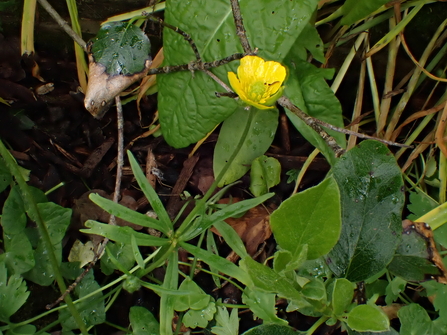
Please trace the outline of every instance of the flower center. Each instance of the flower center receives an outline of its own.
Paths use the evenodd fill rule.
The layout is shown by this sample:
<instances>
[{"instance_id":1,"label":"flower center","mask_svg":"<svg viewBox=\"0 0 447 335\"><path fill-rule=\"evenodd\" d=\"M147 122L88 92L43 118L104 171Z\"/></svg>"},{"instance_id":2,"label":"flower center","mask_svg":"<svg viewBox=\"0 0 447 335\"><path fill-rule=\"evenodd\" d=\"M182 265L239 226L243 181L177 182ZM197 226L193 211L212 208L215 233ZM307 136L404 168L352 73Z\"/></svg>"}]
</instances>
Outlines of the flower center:
<instances>
[{"instance_id":1,"label":"flower center","mask_svg":"<svg viewBox=\"0 0 447 335\"><path fill-rule=\"evenodd\" d=\"M249 88L248 92L247 92L251 100L254 101L259 102L263 97L263 96L266 92L266 88L263 81L257 81L252 83L251 83Z\"/></svg>"}]
</instances>

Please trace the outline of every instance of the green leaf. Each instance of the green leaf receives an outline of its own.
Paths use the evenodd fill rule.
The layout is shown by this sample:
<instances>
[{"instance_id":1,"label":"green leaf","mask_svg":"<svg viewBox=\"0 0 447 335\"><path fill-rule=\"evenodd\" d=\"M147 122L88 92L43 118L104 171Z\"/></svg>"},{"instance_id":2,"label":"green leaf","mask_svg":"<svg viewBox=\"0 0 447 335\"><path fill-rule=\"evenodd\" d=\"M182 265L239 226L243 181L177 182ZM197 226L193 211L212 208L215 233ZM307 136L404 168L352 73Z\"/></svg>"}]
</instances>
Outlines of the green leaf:
<instances>
[{"instance_id":1,"label":"green leaf","mask_svg":"<svg viewBox=\"0 0 447 335\"><path fill-rule=\"evenodd\" d=\"M289 326L285 325L271 324L262 324L262 325L255 327L252 328L242 334L243 335L273 335L271 334L280 335L299 335L294 329Z\"/></svg>"},{"instance_id":2,"label":"green leaf","mask_svg":"<svg viewBox=\"0 0 447 335\"><path fill-rule=\"evenodd\" d=\"M179 72L161 76L157 78L159 90L159 107L160 121L165 139L173 147L184 147L201 139L217 125L231 115L237 107L236 101L226 98L215 98L215 91L222 91L221 87L205 74L200 72ZM241 11L248 38L253 48L259 48L259 56L269 60L281 61L285 56L311 17L316 8L318 0L290 1L245 0L240 2ZM165 13L165 21L189 33L197 46L203 60L214 61L242 51L235 29L230 3L225 0L216 0L212 2L201 0L188 3L180 0L167 2ZM196 59L191 48L182 36L168 29L164 29L164 44L165 65L186 64ZM231 71L236 72L237 63L213 69L214 74L228 84L227 72Z\"/></svg>"},{"instance_id":3,"label":"green leaf","mask_svg":"<svg viewBox=\"0 0 447 335\"><path fill-rule=\"evenodd\" d=\"M349 315L348 313L347 323L350 328L354 330L363 332L366 331L379 332L388 330L390 326L389 320L387 316L380 308L376 306L366 305L358 305L350 311Z\"/></svg>"},{"instance_id":4,"label":"green leaf","mask_svg":"<svg viewBox=\"0 0 447 335\"><path fill-rule=\"evenodd\" d=\"M150 42L148 38L141 29L134 25L127 22L110 22L103 25L100 29L97 35L93 41L92 51L95 62L102 64L106 67L106 72L111 75L127 75L141 72L145 67L145 61L149 58L150 50Z\"/></svg>"},{"instance_id":5,"label":"green leaf","mask_svg":"<svg viewBox=\"0 0 447 335\"><path fill-rule=\"evenodd\" d=\"M307 257L308 247L306 243L300 247L302 248L297 248L293 254L287 250L279 250L274 254L274 258L273 267L274 271L280 274L285 273L289 271L293 271L297 269L306 261Z\"/></svg>"},{"instance_id":6,"label":"green leaf","mask_svg":"<svg viewBox=\"0 0 447 335\"><path fill-rule=\"evenodd\" d=\"M244 304L246 304L256 317L260 318L266 323L273 323L283 325L287 324L287 321L284 320L277 317L275 305L276 301L276 293L268 293L260 290L255 287L253 288L247 288L243 291L242 300Z\"/></svg>"},{"instance_id":7,"label":"green leaf","mask_svg":"<svg viewBox=\"0 0 447 335\"><path fill-rule=\"evenodd\" d=\"M131 227L124 227L114 226L90 220L85 222L85 226L92 229L81 229L80 231L84 233L100 235L108 238L114 241L120 242L126 244L131 245L131 236L134 235L136 239L137 245L142 246L161 246L169 244L169 240L134 231Z\"/></svg>"},{"instance_id":8,"label":"green leaf","mask_svg":"<svg viewBox=\"0 0 447 335\"><path fill-rule=\"evenodd\" d=\"M293 254L306 243L308 247L307 259L315 259L328 253L337 241L339 236L341 227L340 210L340 197L337 185L333 178L329 178L314 187L294 195L282 203L280 207L271 214L271 226L275 239L281 248L289 251Z\"/></svg>"},{"instance_id":9,"label":"green leaf","mask_svg":"<svg viewBox=\"0 0 447 335\"><path fill-rule=\"evenodd\" d=\"M197 236L217 222L222 221L230 217L238 217L239 214L243 213L252 208L262 203L274 195L274 193L269 193L262 196L253 199L249 199L245 200L225 206L224 208L215 212L209 216L203 214L190 226L183 232L179 238L180 241L187 241Z\"/></svg>"},{"instance_id":10,"label":"green leaf","mask_svg":"<svg viewBox=\"0 0 447 335\"><path fill-rule=\"evenodd\" d=\"M302 293L306 298L313 300L320 301L324 303L326 302L327 295L326 292L325 284L324 284L323 280L322 280L318 278L312 278L310 281L303 286Z\"/></svg>"},{"instance_id":11,"label":"green leaf","mask_svg":"<svg viewBox=\"0 0 447 335\"><path fill-rule=\"evenodd\" d=\"M61 242L70 223L72 210L68 208L64 208L52 202L45 203L38 203L37 207L43 221L45 223L56 258L59 265L61 264L62 256L62 246ZM37 246L34 252L35 262L35 267L28 272L24 274L24 277L42 286L49 286L55 279L55 270L52 266L49 257L49 250L47 250L42 239L39 239Z\"/></svg>"},{"instance_id":12,"label":"green leaf","mask_svg":"<svg viewBox=\"0 0 447 335\"><path fill-rule=\"evenodd\" d=\"M427 291L428 296L434 297L433 302L432 302L435 309L440 314L438 319L443 321L445 326L447 323L447 285L437 282L432 280L422 283L422 285Z\"/></svg>"},{"instance_id":13,"label":"green leaf","mask_svg":"<svg viewBox=\"0 0 447 335\"><path fill-rule=\"evenodd\" d=\"M409 191L409 202L410 202L407 206L408 210L412 212L407 218L409 220L416 221L420 217L429 212L438 206L439 204L429 196L425 193L417 189L414 191Z\"/></svg>"},{"instance_id":14,"label":"green leaf","mask_svg":"<svg viewBox=\"0 0 447 335\"><path fill-rule=\"evenodd\" d=\"M10 172L6 165L5 164L4 160L1 158L0 159L0 192L2 192L10 185L12 181L12 177Z\"/></svg>"},{"instance_id":15,"label":"green leaf","mask_svg":"<svg viewBox=\"0 0 447 335\"><path fill-rule=\"evenodd\" d=\"M249 274L242 269L226 259L203 249L197 247L184 242L179 242L180 246L190 253L216 269L221 272L231 277L235 278L245 285L253 285Z\"/></svg>"},{"instance_id":16,"label":"green leaf","mask_svg":"<svg viewBox=\"0 0 447 335\"><path fill-rule=\"evenodd\" d=\"M413 303L403 307L398 311L398 316L401 323L401 327L400 332L401 335L423 335L430 334L429 331L432 322L426 310L418 304Z\"/></svg>"},{"instance_id":17,"label":"green leaf","mask_svg":"<svg viewBox=\"0 0 447 335\"><path fill-rule=\"evenodd\" d=\"M400 293L404 291L407 283L405 280L399 277L395 277L387 286L385 291L386 295L385 301L387 305L389 305L395 301L396 301Z\"/></svg>"},{"instance_id":18,"label":"green leaf","mask_svg":"<svg viewBox=\"0 0 447 335\"><path fill-rule=\"evenodd\" d=\"M132 335L160 335L159 327L159 323L158 322L150 311L143 307L137 306L131 306L129 314L129 318L132 329Z\"/></svg>"},{"instance_id":19,"label":"green leaf","mask_svg":"<svg viewBox=\"0 0 447 335\"><path fill-rule=\"evenodd\" d=\"M200 310L206 308L210 302L211 296L206 294L197 284L188 277L186 277L180 285L179 290L191 291L191 294L186 295L176 296L175 300L174 307L176 311L185 311L189 309Z\"/></svg>"},{"instance_id":20,"label":"green leaf","mask_svg":"<svg viewBox=\"0 0 447 335\"><path fill-rule=\"evenodd\" d=\"M344 128L341 105L335 95L325 80L332 77L333 71L328 69L320 69L309 63L302 60L291 52L286 59L285 63L290 69L289 77L285 85L285 94L300 109L307 114L321 120L338 127ZM286 109L286 114L299 132L314 146L320 150L331 165L335 164L335 157L332 149L330 149L318 133L304 123L300 118L290 111ZM326 129L326 130L336 141L342 148L346 147L346 140L344 134Z\"/></svg>"},{"instance_id":21,"label":"green leaf","mask_svg":"<svg viewBox=\"0 0 447 335\"><path fill-rule=\"evenodd\" d=\"M243 242L240 237L236 232L230 225L223 221L218 221L213 224L214 226L219 232L225 241L229 246L238 256L242 258L248 256L248 254L246 250Z\"/></svg>"},{"instance_id":22,"label":"green leaf","mask_svg":"<svg viewBox=\"0 0 447 335\"><path fill-rule=\"evenodd\" d=\"M7 267L9 272L15 274L21 274L26 272L30 270L35 266L35 262L33 250L30 242L28 238L25 234L8 235L4 234L4 243L5 253L0 256L1 260L2 256Z\"/></svg>"},{"instance_id":23,"label":"green leaf","mask_svg":"<svg viewBox=\"0 0 447 335\"><path fill-rule=\"evenodd\" d=\"M198 327L203 328L207 327L209 321L213 319L213 317L216 312L216 307L214 301L210 301L208 305L204 309L200 310L195 310L191 309L186 312L183 319L183 322L185 326L190 328L194 328Z\"/></svg>"},{"instance_id":24,"label":"green leaf","mask_svg":"<svg viewBox=\"0 0 447 335\"><path fill-rule=\"evenodd\" d=\"M219 182L219 187L232 183L242 177L249 169L254 159L264 154L272 143L278 124L278 109L262 110L252 109L248 111L241 106L223 123L214 152L213 163L214 176L218 176L232 155L234 151L238 151L236 156L223 177ZM247 122L250 123L248 131L242 145L238 147L239 141L245 133Z\"/></svg>"},{"instance_id":25,"label":"green leaf","mask_svg":"<svg viewBox=\"0 0 447 335\"><path fill-rule=\"evenodd\" d=\"M342 9L343 17L341 21L341 25L350 25L354 23L359 20L364 19L372 13L388 2L387 0L371 0L365 1L347 0L341 8Z\"/></svg>"},{"instance_id":26,"label":"green leaf","mask_svg":"<svg viewBox=\"0 0 447 335\"><path fill-rule=\"evenodd\" d=\"M399 243L402 230L401 215L404 202L404 188L401 171L394 157L385 145L375 141L367 140L351 150L338 160L332 171L340 189L342 213L342 232L339 240L327 257L328 265L337 277L344 277L353 282L364 280L381 271L389 264Z\"/></svg>"},{"instance_id":27,"label":"green leaf","mask_svg":"<svg viewBox=\"0 0 447 335\"><path fill-rule=\"evenodd\" d=\"M425 237L420 235L417 231L410 227L405 229L402 235L402 239L396 250L396 254L388 266L389 271L397 276L401 277L407 281L421 281L425 280L431 276L442 275L441 271L431 260L431 251Z\"/></svg>"},{"instance_id":28,"label":"green leaf","mask_svg":"<svg viewBox=\"0 0 447 335\"><path fill-rule=\"evenodd\" d=\"M27 289L26 283L20 275L14 274L8 278L7 274L7 270L4 262L0 262L0 295L1 299L0 308L0 321L7 323L9 322L9 318L25 303L30 293Z\"/></svg>"},{"instance_id":29,"label":"green leaf","mask_svg":"<svg viewBox=\"0 0 447 335\"><path fill-rule=\"evenodd\" d=\"M110 259L109 254L111 252L113 256L124 270L129 270L133 265L135 261L132 252L132 248L130 244L118 243L109 242L107 245L107 251L100 260L101 270L105 275L111 275L116 268Z\"/></svg>"},{"instance_id":30,"label":"green leaf","mask_svg":"<svg viewBox=\"0 0 447 335\"><path fill-rule=\"evenodd\" d=\"M155 229L167 234L166 227L160 221L143 214L136 212L136 211L114 202L111 200L102 197L95 193L89 194L89 199L110 214L127 221L141 226Z\"/></svg>"},{"instance_id":31,"label":"green leaf","mask_svg":"<svg viewBox=\"0 0 447 335\"><path fill-rule=\"evenodd\" d=\"M349 329L348 330L348 335L399 335L399 332L398 332L392 328L391 327L388 331L380 332L359 332Z\"/></svg>"},{"instance_id":32,"label":"green leaf","mask_svg":"<svg viewBox=\"0 0 447 335\"><path fill-rule=\"evenodd\" d=\"M255 261L249 257L246 257L240 261L240 268L250 275L251 279L257 290L261 290L267 293L276 293L280 296L289 300L299 307L304 306L309 306L308 302L304 300L302 293L295 289L292 282L281 276L268 267Z\"/></svg>"},{"instance_id":33,"label":"green leaf","mask_svg":"<svg viewBox=\"0 0 447 335\"><path fill-rule=\"evenodd\" d=\"M267 193L271 187L275 186L280 183L281 167L280 163L277 159L273 157L268 157L263 155L253 160L251 167L250 178L250 190L256 197Z\"/></svg>"},{"instance_id":34,"label":"green leaf","mask_svg":"<svg viewBox=\"0 0 447 335\"><path fill-rule=\"evenodd\" d=\"M105 320L105 311L104 300L100 298L103 296L99 284L94 279L93 270L90 270L86 276L82 280L75 288L75 294L80 298L84 297L91 293L98 292L76 305L82 319L86 324L87 326L91 326L103 323ZM68 309L60 310L59 317L64 331L75 329L78 329L78 325L70 313Z\"/></svg>"},{"instance_id":35,"label":"green leaf","mask_svg":"<svg viewBox=\"0 0 447 335\"><path fill-rule=\"evenodd\" d=\"M30 324L26 325L20 326L7 330L6 335L31 335L35 334L37 330L35 326L33 325L28 325ZM49 333L45 333L43 334L47 334Z\"/></svg>"},{"instance_id":36,"label":"green leaf","mask_svg":"<svg viewBox=\"0 0 447 335\"><path fill-rule=\"evenodd\" d=\"M160 334L165 335L172 335L172 320L174 316L175 302L175 296L168 294L162 293L160 301ZM178 290L178 253L176 249L168 256L166 272L162 287L167 290Z\"/></svg>"},{"instance_id":37,"label":"green leaf","mask_svg":"<svg viewBox=\"0 0 447 335\"><path fill-rule=\"evenodd\" d=\"M307 59L307 54L306 49L310 52L315 59L322 63L326 63L324 52L324 44L319 35L317 28L312 23L308 23L304 28L298 39L296 41L290 52L304 61L308 60ZM299 50L302 49L302 51Z\"/></svg>"},{"instance_id":38,"label":"green leaf","mask_svg":"<svg viewBox=\"0 0 447 335\"><path fill-rule=\"evenodd\" d=\"M239 335L239 326L238 309L234 308L232 309L230 314L226 308L222 306L217 306L217 312L215 316L216 325L211 328L211 333L218 335Z\"/></svg>"},{"instance_id":39,"label":"green leaf","mask_svg":"<svg viewBox=\"0 0 447 335\"><path fill-rule=\"evenodd\" d=\"M168 214L157 194L153 188L149 183L147 179L133 155L130 151L127 151L128 156L130 164L132 168L133 173L141 189L159 218L160 222L164 227L164 228L160 230L169 236L173 228L173 224L170 219Z\"/></svg>"},{"instance_id":40,"label":"green leaf","mask_svg":"<svg viewBox=\"0 0 447 335\"><path fill-rule=\"evenodd\" d=\"M17 234L22 232L25 228L27 220L25 209L20 190L19 186L15 184L11 189L9 194L3 206L1 221L1 226L2 224L4 234Z\"/></svg>"},{"instance_id":41,"label":"green leaf","mask_svg":"<svg viewBox=\"0 0 447 335\"><path fill-rule=\"evenodd\" d=\"M332 287L331 302L332 311L334 316L341 316L346 310L351 303L353 298L354 294L355 285L346 279L342 278L337 278L334 283Z\"/></svg>"}]
</instances>

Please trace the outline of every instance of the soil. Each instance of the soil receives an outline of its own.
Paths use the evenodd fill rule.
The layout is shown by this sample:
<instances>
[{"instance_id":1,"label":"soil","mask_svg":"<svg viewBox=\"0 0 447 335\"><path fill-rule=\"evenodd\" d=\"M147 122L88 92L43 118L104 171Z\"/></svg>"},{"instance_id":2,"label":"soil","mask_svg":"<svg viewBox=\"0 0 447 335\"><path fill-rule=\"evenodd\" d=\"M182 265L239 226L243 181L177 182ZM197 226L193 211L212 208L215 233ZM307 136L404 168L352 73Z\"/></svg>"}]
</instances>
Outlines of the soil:
<instances>
[{"instance_id":1,"label":"soil","mask_svg":"<svg viewBox=\"0 0 447 335\"><path fill-rule=\"evenodd\" d=\"M31 171L29 184L45 191L64 183L48 195L49 200L68 208L73 208L75 215L67 237L64 241L64 254L68 255L70 249L76 239L87 240L78 230L86 218L107 221L107 217L86 200L86 194L93 189L107 196L113 193L115 183L117 140L116 115L112 109L100 121L94 118L84 109L83 94L78 91L76 65L70 39L60 32L42 10L36 26L36 53L30 57L20 58L20 43L16 17L10 13L6 16L4 33L0 37L0 97L11 103L11 108L0 103L0 136L20 165ZM218 128L200 148L192 160L187 157L193 147L178 149L171 148L161 137L148 137L137 140L130 148L144 170L148 154L153 154L157 166L156 189L172 217L176 216L182 205L179 194L187 190L192 196L203 195L213 181L212 164L213 149L217 138ZM290 195L293 189L293 183L287 183L287 171L300 168L308 155L313 149L289 123L286 117L281 115L281 126L267 155L275 157L281 162L283 172L280 184L271 191L277 193L269 205L276 206ZM140 118L134 101L124 105L124 136L126 145L147 131L145 126L151 123L157 109L157 96L153 95L142 99ZM111 15L145 6L145 1L115 1L112 6L99 4L99 1L81 1L79 8L85 29L94 34L99 22ZM115 323L124 327L128 326L128 311L130 306L138 305L145 306L157 316L158 310L158 296L147 290L140 290L133 294L123 293L108 314ZM121 198L128 197L128 206L141 212L151 209L138 189L126 160L121 189ZM43 307L57 297L53 288L43 288L37 285L28 285L33 302L31 309L28 305L19 319L43 311ZM200 274L195 278L202 287L216 298L220 298L240 304L240 293L231 284L215 292L211 277ZM324 178L330 166L319 156L312 164L301 185L301 189L316 185ZM278 305L279 315L287 318L291 325L301 330L307 330L317 319L294 313L285 314L285 304ZM253 250L261 262L274 253L275 249L274 239L265 233ZM353 96L357 78L354 67L352 83L348 81L339 93L346 110L352 110ZM149 25L147 33L151 39L155 56L161 42L160 27ZM247 197L248 181L247 175L238 186L233 187L227 196L242 198ZM44 84L31 73L36 64L39 68L39 72L45 83L53 83L53 91L40 95L37 88ZM241 332L258 324L249 313L241 315ZM336 327L324 326L317 334L336 334ZM225 256L232 251L223 243L219 252ZM6 193L0 194L0 206L5 201ZM155 272L155 277L162 278L164 273L160 270ZM100 328L101 333L110 333L110 328ZM98 282L102 282L101 271L97 269ZM65 15L65 7L60 5L58 9ZM113 12L104 12L103 8L113 8ZM126 2L126 9L120 6Z\"/></svg>"}]
</instances>

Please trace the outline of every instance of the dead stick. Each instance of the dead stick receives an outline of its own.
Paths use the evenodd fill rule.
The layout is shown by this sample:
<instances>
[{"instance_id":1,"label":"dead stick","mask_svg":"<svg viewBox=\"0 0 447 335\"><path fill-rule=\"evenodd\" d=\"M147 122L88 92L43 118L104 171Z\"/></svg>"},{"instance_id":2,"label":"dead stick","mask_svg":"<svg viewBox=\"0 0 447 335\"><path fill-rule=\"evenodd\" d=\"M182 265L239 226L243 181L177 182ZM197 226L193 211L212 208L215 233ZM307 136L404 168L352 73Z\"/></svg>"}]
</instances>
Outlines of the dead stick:
<instances>
[{"instance_id":1,"label":"dead stick","mask_svg":"<svg viewBox=\"0 0 447 335\"><path fill-rule=\"evenodd\" d=\"M241 14L238 0L230 0L232 9L233 16L236 28L236 32L239 38L245 54L252 54L253 52L247 37L245 28L243 24L243 20Z\"/></svg>"},{"instance_id":2,"label":"dead stick","mask_svg":"<svg viewBox=\"0 0 447 335\"><path fill-rule=\"evenodd\" d=\"M72 39L82 47L85 52L87 52L86 42L82 39L82 37L77 34L70 26L54 9L47 1L48 0L37 0L40 4L61 27Z\"/></svg>"},{"instance_id":3,"label":"dead stick","mask_svg":"<svg viewBox=\"0 0 447 335\"><path fill-rule=\"evenodd\" d=\"M121 183L124 161L124 151L123 118L123 114L121 101L119 95L115 97L117 112L117 119L118 141L117 168L113 201L116 203L118 203L120 195ZM61 302L62 302L67 295L71 293L74 289L96 263L103 253L106 246L109 240L108 238L105 238L95 253L94 259L89 263L87 267L55 302L46 306L48 310L53 308ZM114 215L110 215L109 224L116 225L116 219Z\"/></svg>"},{"instance_id":4,"label":"dead stick","mask_svg":"<svg viewBox=\"0 0 447 335\"><path fill-rule=\"evenodd\" d=\"M327 133L323 128L321 128L316 119L306 114L297 107L287 98L287 97L283 96L278 99L278 103L285 108L289 109L291 111L296 115L304 122L320 135L325 141L330 148L334 151L336 157L339 157L346 151L338 145L334 138Z\"/></svg>"}]
</instances>

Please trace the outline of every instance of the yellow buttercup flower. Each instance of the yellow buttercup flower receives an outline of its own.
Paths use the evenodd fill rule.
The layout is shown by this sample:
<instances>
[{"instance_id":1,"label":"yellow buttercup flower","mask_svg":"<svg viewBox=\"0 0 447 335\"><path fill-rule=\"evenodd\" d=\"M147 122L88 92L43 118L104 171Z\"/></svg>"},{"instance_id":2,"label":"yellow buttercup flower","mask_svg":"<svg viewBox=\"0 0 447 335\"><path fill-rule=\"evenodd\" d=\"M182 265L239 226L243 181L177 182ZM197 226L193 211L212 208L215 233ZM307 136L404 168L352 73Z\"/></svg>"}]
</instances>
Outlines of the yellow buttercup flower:
<instances>
[{"instance_id":1,"label":"yellow buttercup flower","mask_svg":"<svg viewBox=\"0 0 447 335\"><path fill-rule=\"evenodd\" d=\"M257 56L245 56L240 61L240 65L237 70L237 75L233 72L228 72L228 78L231 86L240 99L246 103L259 109L271 109L278 98L282 95L283 89L282 85L286 77L286 70L284 66L277 62L273 61L265 61L261 58Z\"/></svg>"}]
</instances>

